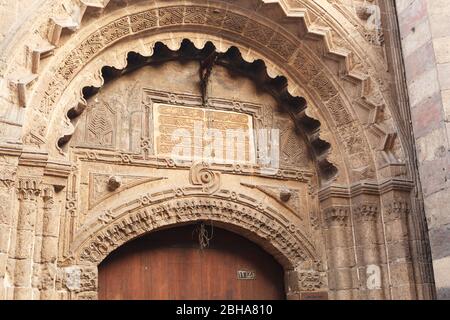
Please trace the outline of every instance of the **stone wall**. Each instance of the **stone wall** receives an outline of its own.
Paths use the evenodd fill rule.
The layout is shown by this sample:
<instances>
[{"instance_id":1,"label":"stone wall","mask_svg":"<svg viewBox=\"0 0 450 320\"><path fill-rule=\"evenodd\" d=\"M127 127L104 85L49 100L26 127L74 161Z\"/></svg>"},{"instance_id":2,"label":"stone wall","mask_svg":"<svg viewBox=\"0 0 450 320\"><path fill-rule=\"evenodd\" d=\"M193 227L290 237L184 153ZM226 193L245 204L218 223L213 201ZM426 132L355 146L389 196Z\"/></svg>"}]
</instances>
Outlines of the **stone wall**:
<instances>
[{"instance_id":1,"label":"stone wall","mask_svg":"<svg viewBox=\"0 0 450 320\"><path fill-rule=\"evenodd\" d=\"M0 10L1 14L0 27L0 43L7 39L8 35L12 35L19 25L20 26L24 21L24 17L29 13L35 12L31 9L43 1L41 0L18 0L12 1L4 0L0 0Z\"/></svg>"},{"instance_id":2,"label":"stone wall","mask_svg":"<svg viewBox=\"0 0 450 320\"><path fill-rule=\"evenodd\" d=\"M410 99L412 121L417 149L417 154L425 207L428 225L438 299L450 299L450 248L449 244L450 234L450 170L450 143L450 24L450 2L446 0L396 0L408 90Z\"/></svg>"},{"instance_id":3,"label":"stone wall","mask_svg":"<svg viewBox=\"0 0 450 320\"><path fill-rule=\"evenodd\" d=\"M397 30L394 0L261 0L159 1L136 0L122 1L39 0L29 1L0 0L1 14L9 17L0 27L0 190L17 191L17 198L3 191L0 212L0 255L0 299L80 299L96 297L96 266L104 256L138 234L178 222L194 222L207 216L178 216L153 203L153 199L166 203L183 196L184 188L190 192L186 201L210 199L216 191L225 191L217 197L234 197L229 205L252 192L256 193L251 201L261 213L265 212L256 199L266 199L275 205L267 212L282 213L288 235L303 229L311 230L321 247L309 256L291 249L315 237L300 235L277 244L261 240L263 245L286 248L285 259L292 262L286 269L289 279L287 296L291 299L302 297L300 290L328 290L330 299L429 299L434 297L434 291L421 186L415 166L416 156L412 134L398 33L389 37L389 31ZM225 64L236 71L249 73L258 88L270 87L275 99L295 94L298 107L288 109L317 164L321 183L306 183L303 172L280 171L280 181L265 185L252 168L214 168L210 176L220 175L224 184L212 193L187 175L196 172L195 166L174 168L173 160L151 152L149 130L142 128L143 135L118 134L118 141L127 142L128 148L116 148L111 134L112 123L89 113L91 91L82 88L100 87L117 74L112 68L122 70L144 66L145 57L160 61L170 49L178 54L200 50L209 41L218 49L216 64ZM172 79L156 92L146 89L142 106L137 93L137 108L147 108L145 119L149 119L150 104L155 102L198 106L218 87L227 92L225 111L241 111L245 109L239 101L242 86L230 87L237 77L215 84L213 71L208 92L203 88L205 77L200 80L201 89L180 90L173 87L173 76L179 82L181 73L176 70L167 77L157 74L162 79ZM304 229L300 221L285 218L293 215L273 190L291 178L302 180L311 210L300 210L308 224ZM116 167L126 171L116 174L124 181L141 176L142 167L154 170L146 173L178 182L174 187L149 190L145 184L122 190L120 197L108 188L105 180ZM421 120L439 113L429 112L426 96L419 97L430 84L437 83L436 96L442 97L434 60L423 66L434 68L435 82L426 80L410 87L414 110L426 110L412 117ZM445 202L445 197L430 185L444 177L441 172L427 177L425 165L422 171L427 209L433 217L430 199L439 193ZM109 204L110 211L85 210L92 189L119 203ZM75 143L86 142L76 132L84 120L103 125L93 125L94 145L88 153ZM427 159L447 151L424 141L428 149L419 150L419 159L437 169L436 162ZM255 240L262 238L252 229L273 232L274 214L246 229ZM248 207L239 207L244 210L228 210L218 221L227 224L244 222L237 220ZM416 72L407 64L408 78L421 76L421 56L415 60ZM289 135L288 154L299 151L297 135ZM123 206L128 204L159 212L157 221L145 212ZM415 123L416 131L424 137L438 129L422 129ZM77 288L70 282L75 274L86 280ZM256 118L265 123L273 119L270 112ZM380 24L380 15L390 18L388 26ZM243 174L254 180L238 184ZM415 1L397 3L405 9ZM136 154L128 153L136 146L142 149ZM95 189L94 177L98 177L99 189ZM189 72L197 80L199 71ZM432 227L445 222L430 221ZM433 242L441 228L431 235ZM298 256L307 263L298 265ZM325 274L323 282L316 272ZM57 234L53 224L61 226ZM109 72L98 72L108 66ZM229 189L221 189L228 181ZM295 163L293 155L286 157Z\"/></svg>"}]
</instances>

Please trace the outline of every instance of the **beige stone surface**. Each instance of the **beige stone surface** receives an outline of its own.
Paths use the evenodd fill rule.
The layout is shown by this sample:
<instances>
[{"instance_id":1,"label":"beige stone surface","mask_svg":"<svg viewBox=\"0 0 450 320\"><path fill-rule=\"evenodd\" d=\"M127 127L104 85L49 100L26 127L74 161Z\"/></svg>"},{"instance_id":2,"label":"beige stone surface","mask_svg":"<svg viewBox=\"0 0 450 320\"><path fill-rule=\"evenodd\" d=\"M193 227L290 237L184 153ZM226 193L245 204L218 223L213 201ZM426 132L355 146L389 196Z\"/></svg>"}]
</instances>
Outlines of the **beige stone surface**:
<instances>
[{"instance_id":1,"label":"beige stone surface","mask_svg":"<svg viewBox=\"0 0 450 320\"><path fill-rule=\"evenodd\" d=\"M254 241L278 260L287 275L286 296L293 300L307 291L327 292L332 299L428 299L434 297L430 270L412 273L423 260L431 263L423 233L427 226L418 222L425 216L416 193L415 158L434 166L436 151L442 149L441 127L417 138L418 154L411 147L410 120L398 106L409 98L396 84L403 65L390 66L392 54L399 60L400 52L392 3L377 1L176 1L109 1L100 9L74 1L53 0L28 2L0 0L1 21L0 102L0 197L2 208L11 208L12 217L0 210L0 226L8 236L0 237L0 255L7 252L0 266L0 296L9 299L96 299L99 263L118 247L139 236L166 227L209 219ZM267 146L280 154L280 163L270 172L255 151L266 147L258 134L243 143L249 156L241 163L223 163L220 158L208 164L192 159L177 160L168 150L174 145L167 140L176 127L189 129L198 112L203 128L219 128L222 133L231 128L279 130L279 144L272 141ZM405 33L403 39L406 66L414 66L418 48L446 35L435 30L435 25L445 21L439 10L429 12L435 23L425 20L426 6L414 0L422 24L415 25L415 13L401 13L411 7L409 1L398 1L400 27ZM406 71L410 103L416 116L422 103L446 87L446 48L442 39L437 66L433 59ZM164 105L174 116L162 117L158 105ZM413 117L416 127L427 127L427 123ZM432 288L427 292L415 289L427 285ZM210 137L200 136L207 147ZM439 123L435 112L429 117Z\"/></svg>"},{"instance_id":2,"label":"beige stone surface","mask_svg":"<svg viewBox=\"0 0 450 320\"><path fill-rule=\"evenodd\" d=\"M416 0L409 6L399 2L396 7L399 11L400 24L409 17L408 25L413 27L413 32L406 29L402 30L402 46L405 54L407 81L409 85L410 101L413 108L413 119L416 113L417 125L414 129L418 151L419 169L425 195L424 199L425 209L430 231L431 250L433 254L433 259L441 259L449 254L445 246L441 246L442 239L449 236L447 229L449 221L448 216L449 208L448 201L442 200L450 197L449 179L450 147L450 141L448 131L448 95L450 70L449 65L449 40L448 27L450 12L450 5L449 1L435 0L426 1ZM450 289L447 283L435 272L439 298L448 299ZM419 52L424 45L431 48L426 55L414 54ZM413 65L420 65L428 64L428 68L421 70ZM433 101L431 106L427 103L427 99ZM422 42L416 41L421 34ZM422 130L428 126L431 130ZM414 10L420 6L421 10ZM413 15L419 11L420 15ZM429 25L428 35L426 30Z\"/></svg>"}]
</instances>

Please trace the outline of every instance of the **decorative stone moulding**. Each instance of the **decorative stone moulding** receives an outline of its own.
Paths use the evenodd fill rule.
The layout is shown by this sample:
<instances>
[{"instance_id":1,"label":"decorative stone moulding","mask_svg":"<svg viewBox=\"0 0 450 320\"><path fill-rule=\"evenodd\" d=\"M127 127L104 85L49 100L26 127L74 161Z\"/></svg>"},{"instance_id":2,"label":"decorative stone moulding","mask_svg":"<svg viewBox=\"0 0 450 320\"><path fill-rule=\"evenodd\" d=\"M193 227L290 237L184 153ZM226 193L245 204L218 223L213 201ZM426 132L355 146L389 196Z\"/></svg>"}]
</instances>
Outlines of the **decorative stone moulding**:
<instances>
[{"instance_id":1,"label":"decorative stone moulding","mask_svg":"<svg viewBox=\"0 0 450 320\"><path fill-rule=\"evenodd\" d=\"M99 224L98 219L104 220L103 214L92 217L75 237L71 247L71 257L67 257L67 263L86 265L98 265L108 254L121 245L142 234L167 226L179 223L206 220L210 220L221 223L226 228L234 227L251 231L257 235L254 240L265 248L277 258L287 269L296 267L300 265L304 268L313 268L314 264L318 259L315 247L302 231L289 223L285 218L275 218L273 214L274 209L260 206L241 197L234 199L230 198L231 191L223 190L219 191L211 198L199 187L196 196L168 190L163 192L164 196L157 200L153 197L141 198L129 201L125 209L123 205L109 211L109 218L107 222Z\"/></svg>"}]
</instances>

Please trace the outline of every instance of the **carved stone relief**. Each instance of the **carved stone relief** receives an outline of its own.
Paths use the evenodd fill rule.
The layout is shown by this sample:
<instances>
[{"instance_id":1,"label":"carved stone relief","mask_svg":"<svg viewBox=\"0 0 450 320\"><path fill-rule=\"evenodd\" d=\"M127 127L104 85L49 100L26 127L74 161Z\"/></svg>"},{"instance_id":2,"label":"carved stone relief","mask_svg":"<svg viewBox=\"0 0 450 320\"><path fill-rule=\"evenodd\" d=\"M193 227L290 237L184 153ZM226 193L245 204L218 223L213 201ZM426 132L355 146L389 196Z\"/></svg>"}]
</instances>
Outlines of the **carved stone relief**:
<instances>
[{"instance_id":1,"label":"carved stone relief","mask_svg":"<svg viewBox=\"0 0 450 320\"><path fill-rule=\"evenodd\" d=\"M224 28L235 34L246 35L246 29L253 30L251 26L253 21L249 20L247 16L227 11L224 17L219 16L220 9L215 10L199 6L190 7L174 6L174 7L154 9L143 12L130 15L128 19L122 18L116 20L109 25L104 27L102 30L116 29L113 33L105 32L94 32L81 44L79 50L72 51L72 55L78 52L82 63L86 63L99 52L96 46L97 43L107 46L119 38L127 36L130 31L138 32L153 28L182 24L185 19L189 23L196 23L209 25ZM256 38L260 42L278 55L281 60L289 60L289 57L294 56L297 51L298 44L282 32L276 32L276 36L273 32L268 32L274 35L266 41ZM337 92L330 86L324 85L316 88L321 90L329 87L331 92ZM91 50L86 52L83 48L84 43L88 44ZM126 28L123 24L126 20L130 25L131 30ZM152 17L163 20L158 25ZM78 70L70 70L69 74L75 74ZM52 94L59 91L52 87ZM156 13L164 13L162 17ZM264 27L273 30L268 25ZM95 40L100 35L101 40ZM59 84L56 80L53 84ZM61 74L65 74L62 70Z\"/></svg>"},{"instance_id":2,"label":"carved stone relief","mask_svg":"<svg viewBox=\"0 0 450 320\"><path fill-rule=\"evenodd\" d=\"M280 130L280 148L281 152L280 157L280 164L284 167L308 167L311 162L311 157L305 144L302 137L297 134L294 128L285 125L287 120L286 118L276 117L274 127Z\"/></svg>"},{"instance_id":3,"label":"carved stone relief","mask_svg":"<svg viewBox=\"0 0 450 320\"><path fill-rule=\"evenodd\" d=\"M299 190L286 188L287 187L277 187L262 185L258 185L241 182L241 185L254 189L256 189L267 195L288 209L297 216L301 217L300 209L301 211L300 203Z\"/></svg>"},{"instance_id":4,"label":"carved stone relief","mask_svg":"<svg viewBox=\"0 0 450 320\"><path fill-rule=\"evenodd\" d=\"M90 189L89 196L89 208L93 207L99 203L105 200L114 194L137 185L142 184L149 182L156 181L164 179L163 177L150 177L142 176L124 175L118 174L114 175L97 173L90 173L89 184Z\"/></svg>"},{"instance_id":5,"label":"carved stone relief","mask_svg":"<svg viewBox=\"0 0 450 320\"><path fill-rule=\"evenodd\" d=\"M129 93L122 92L111 94L105 99L97 98L89 101L86 112L83 114L81 119L77 120L77 129L74 136L75 144L81 147L111 150L122 150L126 152L136 153L145 148L145 140L142 134L145 114L140 101L136 101L136 94L138 98L141 93L140 88L131 89L133 96Z\"/></svg>"},{"instance_id":6,"label":"carved stone relief","mask_svg":"<svg viewBox=\"0 0 450 320\"><path fill-rule=\"evenodd\" d=\"M106 148L110 148L114 146L114 133L113 129L116 123L115 118L115 114L107 104L100 103L96 106L93 106L93 110L88 115L85 141L95 146Z\"/></svg>"},{"instance_id":7,"label":"carved stone relief","mask_svg":"<svg viewBox=\"0 0 450 320\"><path fill-rule=\"evenodd\" d=\"M177 91L166 91L166 87L153 80L153 72L142 70L104 88L96 95L88 100L88 109L77 122L75 132L70 144L77 148L120 151L124 163L143 156L144 159L170 159L177 141L172 141L172 131L182 129L188 124L192 136L191 143L195 147L196 138L194 134L196 114L200 114L197 123L202 123L201 134L205 134L214 129L221 131L224 147L222 154L225 159L230 151L235 157L239 156L239 150L228 150L226 138L229 130L243 130L248 133L244 141L245 155L245 162L263 164L264 160L258 158L262 149L270 155L271 150L270 129L279 129L280 161L276 165L287 169L306 168L311 169L312 159L302 136L294 132L294 126L286 126L285 123L292 123L289 117L274 110L274 106L267 105L267 97L245 93L245 88L254 84L241 82L242 95L248 94L247 101L232 100L221 98L221 93L216 84L225 81L233 81L229 75L213 75L211 80L213 91L208 99L207 108L203 108L201 97L195 94L179 93L184 91L197 90L190 82L192 78L179 75ZM167 73L174 68L189 75L194 72L191 68L199 68L194 64L184 66L184 72L175 62L167 66ZM216 157L213 140L209 142L202 142L201 157L206 148L211 148ZM266 138L259 133L262 128L270 133ZM240 147L239 140L233 140L234 148ZM132 95L126 93L126 87L131 88ZM192 150L191 154L196 156L196 150ZM135 98L142 97L142 102ZM184 118L177 119L183 114ZM162 72L159 66L158 73ZM186 122L188 116L190 123ZM184 127L179 127L182 122ZM160 142L164 138L166 142ZM92 157L96 151L92 151Z\"/></svg>"}]
</instances>

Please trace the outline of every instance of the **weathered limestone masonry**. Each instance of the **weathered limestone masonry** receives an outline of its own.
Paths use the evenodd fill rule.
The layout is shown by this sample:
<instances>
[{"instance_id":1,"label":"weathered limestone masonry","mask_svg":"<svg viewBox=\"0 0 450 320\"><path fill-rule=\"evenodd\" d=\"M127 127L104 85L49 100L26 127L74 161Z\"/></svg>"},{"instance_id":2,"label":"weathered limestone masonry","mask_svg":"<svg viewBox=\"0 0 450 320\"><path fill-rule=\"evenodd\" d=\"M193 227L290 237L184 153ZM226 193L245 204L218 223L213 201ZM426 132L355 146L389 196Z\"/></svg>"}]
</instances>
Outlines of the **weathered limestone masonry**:
<instances>
[{"instance_id":1,"label":"weathered limestone masonry","mask_svg":"<svg viewBox=\"0 0 450 320\"><path fill-rule=\"evenodd\" d=\"M446 1L340 0L156 0L0 0L0 299L97 299L98 265L117 248L138 237L164 228L210 220L255 242L274 257L284 269L286 296L289 300L311 296L334 299L435 299L432 260L440 298L448 297L450 254L449 238L448 169L448 75L444 72L450 59L445 34L433 26L444 26L448 21L439 14L450 10ZM240 129L250 134L244 139L246 161L237 164L218 161L207 163L190 159L177 161L172 157L174 128L183 128L207 145L208 138L195 134L194 120L201 122L202 129ZM257 150L275 150L281 155L276 170L269 170ZM277 129L280 142L265 141L252 130Z\"/></svg>"},{"instance_id":2,"label":"weathered limestone masonry","mask_svg":"<svg viewBox=\"0 0 450 320\"><path fill-rule=\"evenodd\" d=\"M450 184L450 30L450 2L445 0L401 0L396 1L405 66L415 140L417 147L417 154L424 201L425 211L427 217L435 278L438 298L445 299L450 299Z\"/></svg>"}]
</instances>

